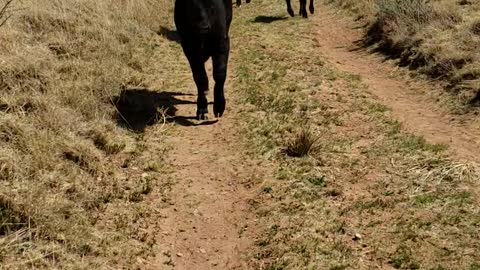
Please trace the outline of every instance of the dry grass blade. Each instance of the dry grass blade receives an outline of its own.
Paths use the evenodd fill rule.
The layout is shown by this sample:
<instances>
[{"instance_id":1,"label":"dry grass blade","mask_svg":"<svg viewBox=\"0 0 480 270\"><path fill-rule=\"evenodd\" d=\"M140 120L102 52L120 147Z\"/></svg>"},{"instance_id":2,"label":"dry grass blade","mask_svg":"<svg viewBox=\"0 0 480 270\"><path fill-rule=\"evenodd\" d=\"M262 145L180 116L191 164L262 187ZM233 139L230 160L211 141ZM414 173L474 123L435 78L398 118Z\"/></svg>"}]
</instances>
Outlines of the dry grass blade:
<instances>
[{"instance_id":1,"label":"dry grass blade","mask_svg":"<svg viewBox=\"0 0 480 270\"><path fill-rule=\"evenodd\" d=\"M286 155L293 157L303 157L308 155L312 153L315 148L316 143L319 139L311 130L309 127L303 127L300 131L296 133L292 139L288 142L284 150Z\"/></svg>"},{"instance_id":2,"label":"dry grass blade","mask_svg":"<svg viewBox=\"0 0 480 270\"><path fill-rule=\"evenodd\" d=\"M4 5L0 11L0 27L4 25L11 16L12 15L8 14L9 8L14 0L8 0Z\"/></svg>"},{"instance_id":3,"label":"dry grass blade","mask_svg":"<svg viewBox=\"0 0 480 270\"><path fill-rule=\"evenodd\" d=\"M0 239L0 254L11 248L15 247L22 244L24 240L28 239L31 234L31 233L28 228L23 228L5 237L1 238Z\"/></svg>"}]
</instances>

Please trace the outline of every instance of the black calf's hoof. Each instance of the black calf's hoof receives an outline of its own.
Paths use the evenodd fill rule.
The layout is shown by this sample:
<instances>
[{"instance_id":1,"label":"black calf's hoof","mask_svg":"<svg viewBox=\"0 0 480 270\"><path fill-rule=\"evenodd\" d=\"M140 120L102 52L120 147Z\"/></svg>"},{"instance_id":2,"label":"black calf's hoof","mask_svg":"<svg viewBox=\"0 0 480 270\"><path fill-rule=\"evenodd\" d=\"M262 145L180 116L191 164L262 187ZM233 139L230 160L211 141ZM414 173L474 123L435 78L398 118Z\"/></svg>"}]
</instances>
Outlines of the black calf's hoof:
<instances>
[{"instance_id":1,"label":"black calf's hoof","mask_svg":"<svg viewBox=\"0 0 480 270\"><path fill-rule=\"evenodd\" d=\"M225 110L226 104L225 99L221 100L215 100L214 105L214 113L215 117L219 118L219 117L223 116Z\"/></svg>"},{"instance_id":2,"label":"black calf's hoof","mask_svg":"<svg viewBox=\"0 0 480 270\"><path fill-rule=\"evenodd\" d=\"M197 120L207 120L208 118L208 109L197 109Z\"/></svg>"},{"instance_id":3,"label":"black calf's hoof","mask_svg":"<svg viewBox=\"0 0 480 270\"><path fill-rule=\"evenodd\" d=\"M310 6L309 9L310 13L313 14L314 14L314 7Z\"/></svg>"},{"instance_id":4,"label":"black calf's hoof","mask_svg":"<svg viewBox=\"0 0 480 270\"><path fill-rule=\"evenodd\" d=\"M287 10L287 11L290 16L293 17L294 17L294 11L290 9Z\"/></svg>"}]
</instances>

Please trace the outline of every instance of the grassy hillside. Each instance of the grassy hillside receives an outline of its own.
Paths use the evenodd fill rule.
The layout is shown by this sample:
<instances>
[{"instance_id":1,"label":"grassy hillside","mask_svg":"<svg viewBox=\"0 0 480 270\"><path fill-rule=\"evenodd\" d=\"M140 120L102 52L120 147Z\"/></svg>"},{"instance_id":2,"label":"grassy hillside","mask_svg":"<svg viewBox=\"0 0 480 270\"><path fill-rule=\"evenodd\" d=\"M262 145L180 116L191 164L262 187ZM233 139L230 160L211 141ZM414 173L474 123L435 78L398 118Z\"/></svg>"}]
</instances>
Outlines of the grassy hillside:
<instances>
[{"instance_id":1,"label":"grassy hillside","mask_svg":"<svg viewBox=\"0 0 480 270\"><path fill-rule=\"evenodd\" d=\"M0 29L0 268L75 268L96 269L109 266L114 268L139 264L143 256L149 256L154 236L147 234L154 208L145 199L155 183L163 180L161 173L164 146L160 132L156 142L145 140L142 131L135 133L128 128L135 123L122 122L115 105L117 96L124 101L122 90L149 85L158 80L152 66L152 56L156 47L169 46L154 38L171 7L170 1L143 0L27 0L13 2L3 17L12 16Z\"/></svg>"},{"instance_id":2,"label":"grassy hillside","mask_svg":"<svg viewBox=\"0 0 480 270\"><path fill-rule=\"evenodd\" d=\"M479 104L480 98L480 2L471 0L438 0L434 1L420 0L326 0L327 2L349 10L360 19L366 20L369 26L366 36L367 45L377 45L377 48L391 56L399 59L399 65L408 66L436 79L441 79L448 82L447 89L452 93L464 104L472 103Z\"/></svg>"}]
</instances>

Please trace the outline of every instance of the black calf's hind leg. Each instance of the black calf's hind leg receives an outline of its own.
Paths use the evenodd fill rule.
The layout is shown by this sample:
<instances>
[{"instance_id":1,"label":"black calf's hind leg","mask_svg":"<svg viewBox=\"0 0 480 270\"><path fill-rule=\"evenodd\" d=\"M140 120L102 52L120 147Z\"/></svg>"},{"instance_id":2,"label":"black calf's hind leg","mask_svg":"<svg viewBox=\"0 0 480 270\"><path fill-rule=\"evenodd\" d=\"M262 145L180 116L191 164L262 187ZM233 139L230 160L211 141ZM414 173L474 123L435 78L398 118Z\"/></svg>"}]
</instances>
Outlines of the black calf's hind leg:
<instances>
[{"instance_id":1,"label":"black calf's hind leg","mask_svg":"<svg viewBox=\"0 0 480 270\"><path fill-rule=\"evenodd\" d=\"M237 7L241 7L241 0L236 0L236 5Z\"/></svg>"},{"instance_id":2,"label":"black calf's hind leg","mask_svg":"<svg viewBox=\"0 0 480 270\"><path fill-rule=\"evenodd\" d=\"M301 14L303 18L308 18L308 16L306 6L307 0L300 0L300 14Z\"/></svg>"},{"instance_id":3,"label":"black calf's hind leg","mask_svg":"<svg viewBox=\"0 0 480 270\"><path fill-rule=\"evenodd\" d=\"M229 53L229 49L216 55L212 57L213 65L213 76L215 81L214 92L214 113L215 117L221 117L225 110L226 103L224 93L224 87L226 79ZM228 41L227 42L227 46L229 46Z\"/></svg>"},{"instance_id":4,"label":"black calf's hind leg","mask_svg":"<svg viewBox=\"0 0 480 270\"><path fill-rule=\"evenodd\" d=\"M313 14L314 14L314 2L313 1L315 0L310 0L309 9L310 13Z\"/></svg>"},{"instance_id":5,"label":"black calf's hind leg","mask_svg":"<svg viewBox=\"0 0 480 270\"><path fill-rule=\"evenodd\" d=\"M198 120L203 120L207 119L208 111L208 102L207 97L209 86L207 74L205 68L203 61L195 60L197 61L191 61L191 67L195 83L197 87L198 94L197 99L197 110L196 115Z\"/></svg>"},{"instance_id":6,"label":"black calf's hind leg","mask_svg":"<svg viewBox=\"0 0 480 270\"><path fill-rule=\"evenodd\" d=\"M286 0L287 7L287 11L291 17L294 17L294 12L291 6L291 2L290 0Z\"/></svg>"}]
</instances>

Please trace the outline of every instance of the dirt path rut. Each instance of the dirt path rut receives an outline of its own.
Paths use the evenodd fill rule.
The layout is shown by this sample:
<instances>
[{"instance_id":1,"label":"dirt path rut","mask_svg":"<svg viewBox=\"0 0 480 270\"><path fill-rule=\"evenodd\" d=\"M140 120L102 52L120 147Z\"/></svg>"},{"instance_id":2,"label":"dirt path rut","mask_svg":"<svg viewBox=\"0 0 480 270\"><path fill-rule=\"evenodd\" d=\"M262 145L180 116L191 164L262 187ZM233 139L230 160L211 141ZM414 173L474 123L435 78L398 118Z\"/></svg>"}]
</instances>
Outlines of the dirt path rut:
<instances>
[{"instance_id":1,"label":"dirt path rut","mask_svg":"<svg viewBox=\"0 0 480 270\"><path fill-rule=\"evenodd\" d=\"M433 85L425 82L415 81L398 76L398 69L388 63L384 63L382 56L370 53L359 45L362 38L363 30L355 23L351 23L335 14L327 7L320 5L314 19L316 23L317 37L321 52L337 69L359 75L368 86L370 91L378 98L381 103L392 109L393 116L411 133L424 136L429 142L448 145L452 155L460 159L480 162L480 121L459 116L455 117L442 107L431 97L440 91Z\"/></svg>"},{"instance_id":2,"label":"dirt path rut","mask_svg":"<svg viewBox=\"0 0 480 270\"><path fill-rule=\"evenodd\" d=\"M249 212L248 199L250 195L243 185L252 174L244 157L233 132L235 120L231 116L227 116L219 121L203 122L203 125L196 125L195 121L187 118L195 113L195 104L178 105L177 120L178 131L170 138L170 143L174 148L171 154L170 162L175 170L173 176L175 183L172 192L172 206L164 210L162 214L165 218L161 225L162 231L157 240L160 246L156 269L232 269L244 268L246 262L242 257L248 247L252 245L255 233L254 218ZM196 98L195 94L182 97L193 103Z\"/></svg>"}]
</instances>

